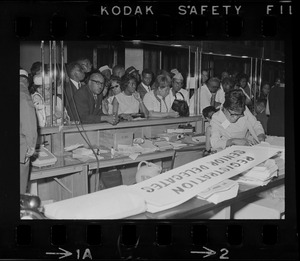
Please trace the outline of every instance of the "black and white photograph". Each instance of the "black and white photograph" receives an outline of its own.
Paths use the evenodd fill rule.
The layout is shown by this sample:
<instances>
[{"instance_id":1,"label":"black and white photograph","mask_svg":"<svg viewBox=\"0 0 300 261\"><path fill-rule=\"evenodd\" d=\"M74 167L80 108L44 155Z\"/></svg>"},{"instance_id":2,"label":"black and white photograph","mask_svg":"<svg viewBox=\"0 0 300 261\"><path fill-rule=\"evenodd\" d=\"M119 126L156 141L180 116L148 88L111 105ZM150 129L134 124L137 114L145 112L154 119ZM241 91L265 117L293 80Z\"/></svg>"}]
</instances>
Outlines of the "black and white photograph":
<instances>
[{"instance_id":1,"label":"black and white photograph","mask_svg":"<svg viewBox=\"0 0 300 261\"><path fill-rule=\"evenodd\" d=\"M85 220L129 219L138 220L169 219L219 219L223 220L260 219L285 219L285 121L284 117L285 77L285 42L280 40L220 41L160 41L136 40L104 41L75 41L41 40L37 41L20 41L20 177L20 219L52 219Z\"/></svg>"}]
</instances>

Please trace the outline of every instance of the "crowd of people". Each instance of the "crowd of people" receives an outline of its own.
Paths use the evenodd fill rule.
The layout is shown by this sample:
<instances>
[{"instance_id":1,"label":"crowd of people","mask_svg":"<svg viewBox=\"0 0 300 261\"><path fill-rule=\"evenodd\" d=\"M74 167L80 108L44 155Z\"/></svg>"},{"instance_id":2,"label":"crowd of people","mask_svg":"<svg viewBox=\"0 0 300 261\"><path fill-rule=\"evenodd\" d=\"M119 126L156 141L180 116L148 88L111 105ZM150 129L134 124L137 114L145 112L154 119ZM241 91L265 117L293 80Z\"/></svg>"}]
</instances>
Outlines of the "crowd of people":
<instances>
[{"instance_id":1,"label":"crowd of people","mask_svg":"<svg viewBox=\"0 0 300 261\"><path fill-rule=\"evenodd\" d=\"M121 65L116 65L111 69L107 64L95 70L88 58L81 58L76 61L68 63L66 67L66 76L64 80L64 100L62 100L61 79L57 79L57 89L51 107L49 68L45 64L44 73L44 90L42 90L42 64L38 62L33 63L29 76L29 88L36 110L39 127L49 126L50 122L59 125L63 119L65 125L74 122L91 123L107 122L111 124L116 124L121 120L132 120L132 114L139 114L145 117L178 117L184 114L174 107L175 100L184 100L189 108L188 114L194 114L197 101L201 114L206 107L211 106L217 109L221 108L225 101L226 94L233 90L239 90L244 94L246 107L258 120L263 126L265 133L273 134L273 129L281 135L283 131L283 127L277 124L279 120L283 120L283 105L282 96L275 107L269 100L269 94L272 89L276 97L283 94L281 89L277 91L281 82L278 78L273 86L267 82L261 83L260 91L256 91L250 86L248 74L238 72L231 76L228 71L223 71L219 77L209 76L209 70L203 69L201 73L201 87L196 91L186 91L184 77L176 68L169 71L161 70L155 75L151 70L146 68L140 73L135 67L131 66L126 69ZM52 106L53 110L52 120L50 112ZM62 112L62 101L65 109Z\"/></svg>"},{"instance_id":2,"label":"crowd of people","mask_svg":"<svg viewBox=\"0 0 300 261\"><path fill-rule=\"evenodd\" d=\"M125 70L124 66L116 65L111 69L107 64L95 70L88 58L81 58L66 65L66 76L64 80L64 111L62 111L62 98L61 81L58 76L57 87L51 106L50 87L49 66L45 65L44 72L44 77L42 77L42 62L33 62L29 75L29 89L37 112L40 128L50 124L50 107L53 108L53 120L56 124L60 124L64 115L63 121L67 124L75 121L85 123L96 123L104 121L115 124L121 119L132 120L131 114L141 113L146 117L179 117L180 113L172 107L174 100L184 100L189 107L189 111L192 115L197 101L201 114L207 106L212 106L218 109L225 101L226 93L232 90L241 90L245 97L246 106L261 122L266 133L268 128L267 120L271 117L269 98L270 91L280 85L280 79L276 79L274 86L267 82L263 82L259 91L255 91L251 88L248 75L241 73L231 76L227 71L223 71L220 77L209 76L209 70L203 69L201 73L201 87L196 91L187 92L183 75L176 68L169 71L161 70L155 75L151 70L146 68L140 73L135 67L131 66ZM44 91L42 87L43 82L45 86ZM197 100L194 95L198 95Z\"/></svg>"},{"instance_id":3,"label":"crowd of people","mask_svg":"<svg viewBox=\"0 0 300 261\"><path fill-rule=\"evenodd\" d=\"M167 117L177 117L194 113L194 109L197 101L203 116L209 123L206 132L207 139L206 150L207 154L234 144L241 145L251 145L264 140L266 134L277 136L284 136L284 88L280 88L280 79L276 80L274 86L267 82L263 82L259 92L254 92L249 83L249 77L243 73L231 76L227 71L223 71L220 77L210 76L208 70L204 69L201 73L201 87L194 92L186 90L184 78L181 72L175 68L169 71L161 70L155 75L150 69L144 68L141 73L133 65L126 69L121 65L116 65L111 69L107 64L95 70L88 58L82 58L65 65L65 79L58 77L55 86L49 76L49 66L45 65L43 71L41 62L35 62L32 66L29 74L24 70L20 68L21 99L27 101L20 104L25 108L20 113L29 113L34 107L38 127L49 126L50 123L59 125L63 122L67 124L80 122L84 124L106 122L114 125L123 120L132 120L135 114L145 118L152 117L162 118ZM25 149L21 151L23 164L27 163L35 138L35 133ZM183 101L186 106L175 107L174 105L177 100ZM20 123L20 128L26 128L28 122ZM183 113L180 108L189 108L187 112ZM58 87L51 92L51 86Z\"/></svg>"}]
</instances>

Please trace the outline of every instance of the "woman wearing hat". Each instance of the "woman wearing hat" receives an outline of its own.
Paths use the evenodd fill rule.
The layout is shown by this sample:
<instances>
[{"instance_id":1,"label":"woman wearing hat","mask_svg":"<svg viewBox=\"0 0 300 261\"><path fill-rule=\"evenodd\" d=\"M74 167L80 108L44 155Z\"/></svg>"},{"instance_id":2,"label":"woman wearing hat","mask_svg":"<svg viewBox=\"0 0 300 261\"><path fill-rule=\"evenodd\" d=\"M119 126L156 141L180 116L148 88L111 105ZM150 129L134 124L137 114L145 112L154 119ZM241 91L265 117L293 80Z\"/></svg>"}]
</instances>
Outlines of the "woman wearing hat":
<instances>
[{"instance_id":1,"label":"woman wearing hat","mask_svg":"<svg viewBox=\"0 0 300 261\"><path fill-rule=\"evenodd\" d=\"M50 90L51 86L50 82L50 78L48 74L45 75L44 84L45 82L45 101L42 95L42 76L43 75L39 74L35 76L34 75L33 83L34 83L31 89L32 97L33 102L36 109L37 116L38 120L38 126L43 127L50 124L50 117L51 113L50 104L51 92ZM61 124L62 112L62 102L60 98L58 97L53 96L53 108L55 108L53 116L53 119L56 124ZM64 110L64 119L69 122L69 118L66 110ZM56 99L56 107L55 104L55 97Z\"/></svg>"}]
</instances>

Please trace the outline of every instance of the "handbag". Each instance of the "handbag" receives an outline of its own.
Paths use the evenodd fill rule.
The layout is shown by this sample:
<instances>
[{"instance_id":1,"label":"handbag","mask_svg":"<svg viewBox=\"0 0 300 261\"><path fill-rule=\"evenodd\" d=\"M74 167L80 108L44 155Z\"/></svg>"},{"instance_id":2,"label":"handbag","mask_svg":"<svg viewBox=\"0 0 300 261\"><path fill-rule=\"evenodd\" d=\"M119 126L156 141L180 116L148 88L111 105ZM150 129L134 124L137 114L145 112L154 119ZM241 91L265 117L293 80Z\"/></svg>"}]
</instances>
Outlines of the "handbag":
<instances>
[{"instance_id":1,"label":"handbag","mask_svg":"<svg viewBox=\"0 0 300 261\"><path fill-rule=\"evenodd\" d=\"M177 96L177 93L179 93L180 93L183 98L183 100L181 100L177 99L177 97L175 99L173 103L171 108L175 111L179 113L179 116L186 117L190 116L189 115L189 107L187 103L184 99L184 98L183 94L179 92L176 93L176 96Z\"/></svg>"}]
</instances>

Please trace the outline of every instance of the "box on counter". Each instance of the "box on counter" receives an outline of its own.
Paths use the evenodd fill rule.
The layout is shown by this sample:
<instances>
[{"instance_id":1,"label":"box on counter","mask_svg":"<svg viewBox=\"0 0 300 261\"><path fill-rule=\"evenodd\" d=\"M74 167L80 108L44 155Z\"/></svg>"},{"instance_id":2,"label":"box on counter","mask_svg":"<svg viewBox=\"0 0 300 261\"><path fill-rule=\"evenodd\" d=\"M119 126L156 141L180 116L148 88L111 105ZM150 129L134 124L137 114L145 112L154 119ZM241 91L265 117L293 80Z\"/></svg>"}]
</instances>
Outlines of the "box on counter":
<instances>
[{"instance_id":1,"label":"box on counter","mask_svg":"<svg viewBox=\"0 0 300 261\"><path fill-rule=\"evenodd\" d=\"M101 131L99 134L99 144L104 146L108 148L112 148L112 147L116 150L118 149L118 145L127 145L132 146L133 142L133 132L118 132L115 130L104 130L106 131Z\"/></svg>"}]
</instances>

